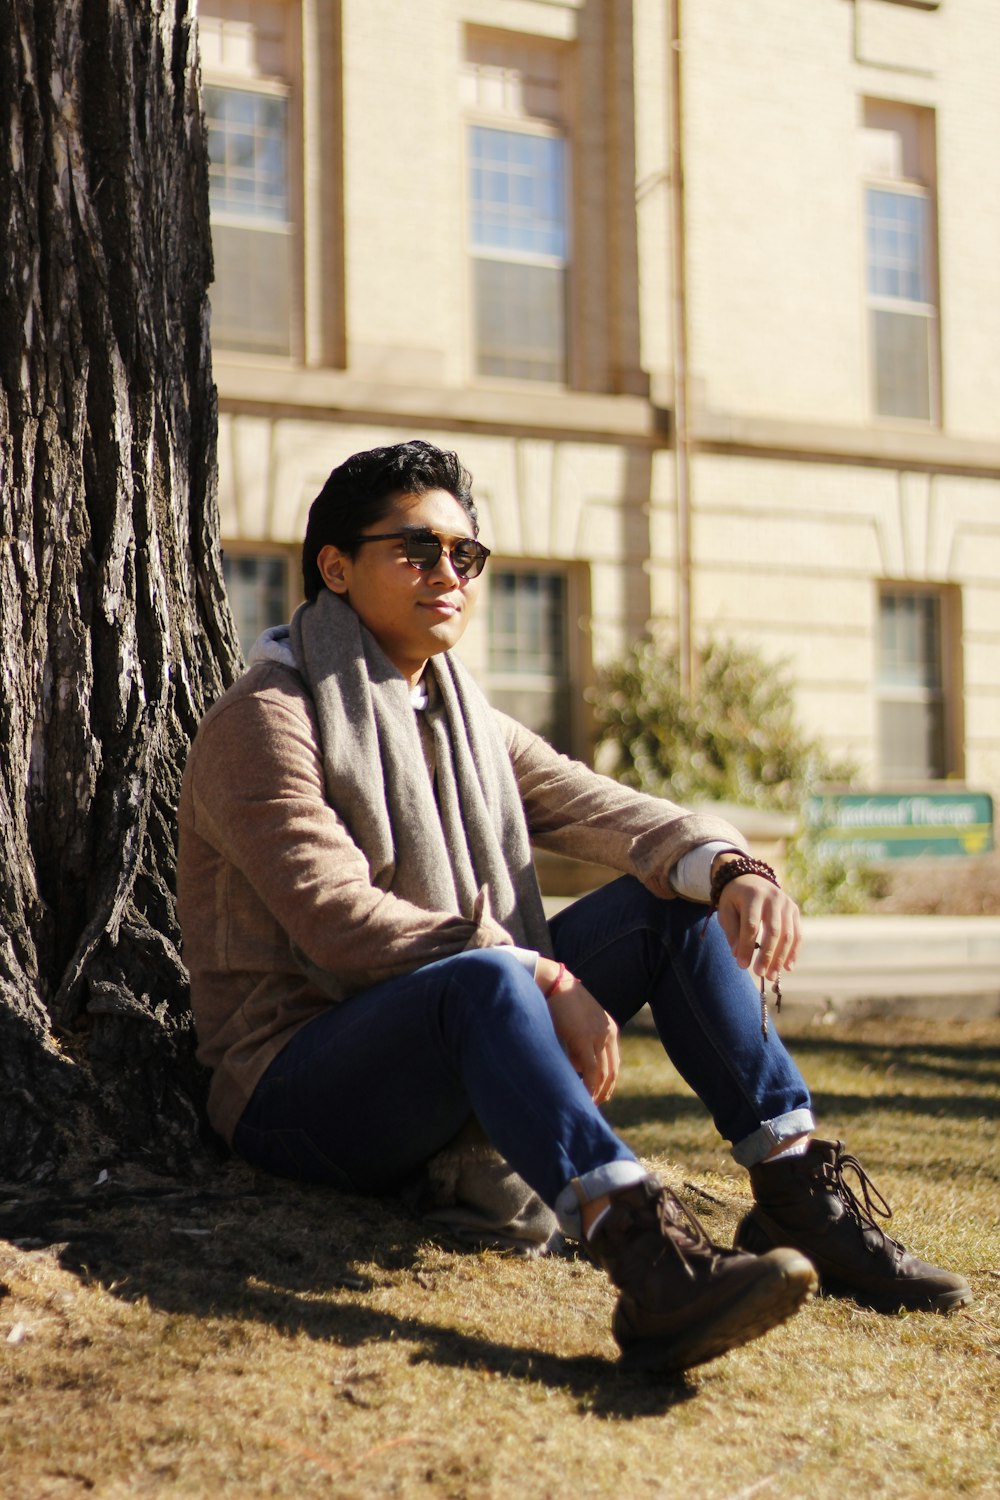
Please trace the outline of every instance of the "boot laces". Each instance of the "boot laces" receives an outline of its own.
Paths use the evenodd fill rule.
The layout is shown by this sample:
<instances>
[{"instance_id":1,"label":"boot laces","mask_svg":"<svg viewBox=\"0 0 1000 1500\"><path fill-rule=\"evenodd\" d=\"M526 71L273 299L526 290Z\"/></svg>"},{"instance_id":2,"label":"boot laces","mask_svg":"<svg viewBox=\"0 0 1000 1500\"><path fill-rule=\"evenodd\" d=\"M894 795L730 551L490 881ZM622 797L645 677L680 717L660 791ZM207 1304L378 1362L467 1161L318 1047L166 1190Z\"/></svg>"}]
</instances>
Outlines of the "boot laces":
<instances>
[{"instance_id":1,"label":"boot laces","mask_svg":"<svg viewBox=\"0 0 1000 1500\"><path fill-rule=\"evenodd\" d=\"M667 1188L661 1184L655 1208L663 1245L662 1255L669 1246L680 1262L688 1276L693 1278L697 1273L691 1262L693 1257L707 1258L710 1272L725 1252L710 1239L700 1221L684 1202Z\"/></svg>"},{"instance_id":2,"label":"boot laces","mask_svg":"<svg viewBox=\"0 0 1000 1500\"><path fill-rule=\"evenodd\" d=\"M856 1157L844 1151L838 1142L836 1160L831 1164L824 1163L821 1175L825 1186L837 1196L860 1231L875 1230L882 1245L893 1246L897 1251L903 1248L898 1242L886 1233L880 1224L876 1222L875 1215L887 1221L893 1217L891 1207L876 1187ZM855 1174L861 1194L860 1199L845 1179L845 1170Z\"/></svg>"}]
</instances>

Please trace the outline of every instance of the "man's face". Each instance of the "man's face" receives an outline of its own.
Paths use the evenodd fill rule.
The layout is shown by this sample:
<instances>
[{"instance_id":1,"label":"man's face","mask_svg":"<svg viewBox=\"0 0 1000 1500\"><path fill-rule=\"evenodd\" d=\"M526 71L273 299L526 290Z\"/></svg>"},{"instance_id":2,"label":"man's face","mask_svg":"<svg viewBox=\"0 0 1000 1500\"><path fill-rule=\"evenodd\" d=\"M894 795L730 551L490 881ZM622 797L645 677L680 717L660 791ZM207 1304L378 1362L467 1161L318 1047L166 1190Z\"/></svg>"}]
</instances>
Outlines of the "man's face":
<instances>
[{"instance_id":1,"label":"man's face","mask_svg":"<svg viewBox=\"0 0 1000 1500\"><path fill-rule=\"evenodd\" d=\"M428 658L455 645L464 633L478 589L478 580L459 576L447 555L456 541L474 538L473 526L460 503L446 490L432 490L418 496L404 495L397 499L391 512L380 522L365 529L362 536L422 528L434 532L444 545L441 557L429 571L420 571L406 559L403 540L374 540L359 547L353 559L330 544L320 550L317 563L326 586L346 600L375 637L387 657L412 684L418 681Z\"/></svg>"}]
</instances>

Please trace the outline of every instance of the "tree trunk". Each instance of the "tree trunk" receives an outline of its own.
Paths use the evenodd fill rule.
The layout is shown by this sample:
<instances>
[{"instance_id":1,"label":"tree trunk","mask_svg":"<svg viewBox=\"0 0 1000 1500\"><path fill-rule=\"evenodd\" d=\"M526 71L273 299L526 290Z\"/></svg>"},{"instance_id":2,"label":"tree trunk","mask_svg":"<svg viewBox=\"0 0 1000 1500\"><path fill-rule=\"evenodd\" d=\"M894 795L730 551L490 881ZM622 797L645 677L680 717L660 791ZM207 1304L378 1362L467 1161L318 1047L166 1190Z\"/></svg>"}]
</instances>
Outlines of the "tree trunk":
<instances>
[{"instance_id":1,"label":"tree trunk","mask_svg":"<svg viewBox=\"0 0 1000 1500\"><path fill-rule=\"evenodd\" d=\"M237 669L238 648L225 600L217 535L214 388L211 377L206 290L211 274L206 158L198 90L193 0L5 0L0 7L0 104L5 124L0 176L4 305L0 333L0 1177L38 1179L61 1167L139 1157L158 1169L176 1170L198 1149L202 1081L193 1059L192 1025L174 905L174 812L188 742L202 714Z\"/></svg>"}]
</instances>

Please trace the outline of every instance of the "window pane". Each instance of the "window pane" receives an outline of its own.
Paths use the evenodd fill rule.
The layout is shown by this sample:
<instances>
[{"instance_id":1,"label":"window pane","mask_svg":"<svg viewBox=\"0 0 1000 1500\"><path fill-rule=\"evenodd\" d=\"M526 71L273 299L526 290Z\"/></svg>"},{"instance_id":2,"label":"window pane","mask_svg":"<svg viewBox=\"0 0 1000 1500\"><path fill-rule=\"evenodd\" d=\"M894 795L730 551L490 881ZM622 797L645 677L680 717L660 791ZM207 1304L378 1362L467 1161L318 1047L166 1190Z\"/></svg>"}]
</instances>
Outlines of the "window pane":
<instances>
[{"instance_id":1,"label":"window pane","mask_svg":"<svg viewBox=\"0 0 1000 1500\"><path fill-rule=\"evenodd\" d=\"M911 781L943 778L947 773L944 750L944 717L942 701L936 699L923 702L883 701L879 706L880 770L886 780Z\"/></svg>"},{"instance_id":2,"label":"window pane","mask_svg":"<svg viewBox=\"0 0 1000 1500\"><path fill-rule=\"evenodd\" d=\"M929 211L927 199L919 194L900 193L870 187L867 191L867 216L868 284L871 295L927 303L932 300L929 271L928 240Z\"/></svg>"},{"instance_id":3,"label":"window pane","mask_svg":"<svg viewBox=\"0 0 1000 1500\"><path fill-rule=\"evenodd\" d=\"M888 592L881 596L879 610L878 679L880 687L940 689L941 684L940 600L936 595Z\"/></svg>"},{"instance_id":4,"label":"window pane","mask_svg":"<svg viewBox=\"0 0 1000 1500\"><path fill-rule=\"evenodd\" d=\"M208 84L203 91L208 135L210 163L210 204L213 215L232 214L260 221L288 222L287 156L287 100L272 95Z\"/></svg>"},{"instance_id":5,"label":"window pane","mask_svg":"<svg viewBox=\"0 0 1000 1500\"><path fill-rule=\"evenodd\" d=\"M230 127L240 125L252 125L254 121L258 96L252 92L209 86L206 90L206 107L214 106L220 116Z\"/></svg>"},{"instance_id":6,"label":"window pane","mask_svg":"<svg viewBox=\"0 0 1000 1500\"><path fill-rule=\"evenodd\" d=\"M471 233L473 248L506 251L563 259L567 251L565 191L565 142L559 138L473 126L470 131L470 175Z\"/></svg>"},{"instance_id":7,"label":"window pane","mask_svg":"<svg viewBox=\"0 0 1000 1500\"><path fill-rule=\"evenodd\" d=\"M560 269L499 260L477 259L474 264L477 370L482 374L559 382L565 380L565 273Z\"/></svg>"},{"instance_id":8,"label":"window pane","mask_svg":"<svg viewBox=\"0 0 1000 1500\"><path fill-rule=\"evenodd\" d=\"M291 303L292 237L285 229L269 230L262 227L243 227L224 223L212 225L215 280L211 288L212 339L218 346L254 352L288 354L291 347Z\"/></svg>"},{"instance_id":9,"label":"window pane","mask_svg":"<svg viewBox=\"0 0 1000 1500\"><path fill-rule=\"evenodd\" d=\"M284 622L287 617L289 566L286 558L267 554L256 556L240 555L223 557L223 570L229 600L245 657L262 630Z\"/></svg>"},{"instance_id":10,"label":"window pane","mask_svg":"<svg viewBox=\"0 0 1000 1500\"><path fill-rule=\"evenodd\" d=\"M875 408L880 415L929 420L931 416L930 365L930 338L933 325L931 318L921 313L895 312L874 308L871 321L874 358Z\"/></svg>"},{"instance_id":11,"label":"window pane","mask_svg":"<svg viewBox=\"0 0 1000 1500\"><path fill-rule=\"evenodd\" d=\"M490 575L489 640L489 667L495 671L516 671L522 674L551 676L564 674L566 658L565 622L565 578L553 573L504 572L497 570Z\"/></svg>"}]
</instances>

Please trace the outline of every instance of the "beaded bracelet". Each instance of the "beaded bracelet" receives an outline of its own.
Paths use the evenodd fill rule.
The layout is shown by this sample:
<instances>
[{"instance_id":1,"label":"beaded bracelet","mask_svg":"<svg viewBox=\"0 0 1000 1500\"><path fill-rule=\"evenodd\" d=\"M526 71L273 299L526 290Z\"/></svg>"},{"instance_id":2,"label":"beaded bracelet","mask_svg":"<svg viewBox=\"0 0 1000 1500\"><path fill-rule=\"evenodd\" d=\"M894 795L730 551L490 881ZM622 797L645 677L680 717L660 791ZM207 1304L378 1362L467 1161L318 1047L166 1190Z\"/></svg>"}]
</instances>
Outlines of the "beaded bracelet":
<instances>
[{"instance_id":1,"label":"beaded bracelet","mask_svg":"<svg viewBox=\"0 0 1000 1500\"><path fill-rule=\"evenodd\" d=\"M568 972L566 965L560 962L557 974L555 978L550 985L543 993L546 1000L550 999L560 987Z\"/></svg>"},{"instance_id":2,"label":"beaded bracelet","mask_svg":"<svg viewBox=\"0 0 1000 1500\"><path fill-rule=\"evenodd\" d=\"M744 875L755 875L766 879L780 890L780 883L773 868L765 862L747 855L740 855L734 859L727 861L719 866L712 878L710 890L710 915L718 910L719 902L723 889L733 880ZM760 979L761 1033L765 1038L768 1034L768 1011L764 975ZM772 981L772 993L774 997L776 1011L780 1014L782 997L779 979ZM755 951L760 945L755 944Z\"/></svg>"},{"instance_id":3,"label":"beaded bracelet","mask_svg":"<svg viewBox=\"0 0 1000 1500\"><path fill-rule=\"evenodd\" d=\"M710 890L710 906L712 911L717 911L722 891L732 880L745 875L755 875L766 879L773 885L780 888L780 883L773 868L763 861L747 855L738 855L735 859L729 860L719 865L712 878Z\"/></svg>"}]
</instances>

